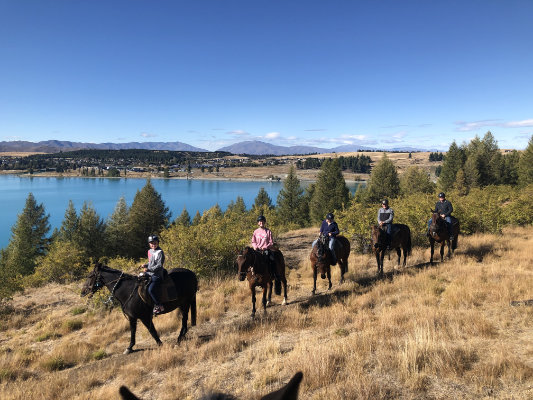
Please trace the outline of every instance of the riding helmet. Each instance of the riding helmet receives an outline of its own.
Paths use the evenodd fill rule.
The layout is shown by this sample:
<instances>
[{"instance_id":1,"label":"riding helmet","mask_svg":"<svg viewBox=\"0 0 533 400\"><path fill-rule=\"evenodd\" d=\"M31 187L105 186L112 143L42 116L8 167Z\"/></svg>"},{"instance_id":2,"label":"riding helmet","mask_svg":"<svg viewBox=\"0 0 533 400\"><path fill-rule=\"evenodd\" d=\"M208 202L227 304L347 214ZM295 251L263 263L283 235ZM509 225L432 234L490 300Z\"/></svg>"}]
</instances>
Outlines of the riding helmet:
<instances>
[{"instance_id":1,"label":"riding helmet","mask_svg":"<svg viewBox=\"0 0 533 400\"><path fill-rule=\"evenodd\" d=\"M155 242L155 241L159 242L159 239L157 235L152 235L148 237L148 243Z\"/></svg>"},{"instance_id":2,"label":"riding helmet","mask_svg":"<svg viewBox=\"0 0 533 400\"><path fill-rule=\"evenodd\" d=\"M259 215L261 216L258 216L257 221L258 222L262 221L266 223L266 219L263 215Z\"/></svg>"},{"instance_id":3,"label":"riding helmet","mask_svg":"<svg viewBox=\"0 0 533 400\"><path fill-rule=\"evenodd\" d=\"M440 193L439 193L438 197L441 198L445 198L445 194L446 193L442 192Z\"/></svg>"},{"instance_id":4,"label":"riding helmet","mask_svg":"<svg viewBox=\"0 0 533 400\"><path fill-rule=\"evenodd\" d=\"M328 213L326 216L326 219L332 220L334 219L334 215L332 213Z\"/></svg>"},{"instance_id":5,"label":"riding helmet","mask_svg":"<svg viewBox=\"0 0 533 400\"><path fill-rule=\"evenodd\" d=\"M387 207L389 203L387 199L383 199L385 200L382 200L381 204L383 205L387 205Z\"/></svg>"}]
</instances>

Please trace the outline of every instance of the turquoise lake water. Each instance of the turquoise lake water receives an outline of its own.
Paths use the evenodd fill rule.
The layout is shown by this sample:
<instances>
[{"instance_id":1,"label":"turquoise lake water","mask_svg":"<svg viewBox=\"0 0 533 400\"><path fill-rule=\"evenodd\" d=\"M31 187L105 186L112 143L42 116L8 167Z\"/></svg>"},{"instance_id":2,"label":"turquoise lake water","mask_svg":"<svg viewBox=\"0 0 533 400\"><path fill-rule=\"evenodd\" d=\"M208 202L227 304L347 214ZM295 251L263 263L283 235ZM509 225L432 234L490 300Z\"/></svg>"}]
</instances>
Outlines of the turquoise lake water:
<instances>
[{"instance_id":1,"label":"turquoise lake water","mask_svg":"<svg viewBox=\"0 0 533 400\"><path fill-rule=\"evenodd\" d=\"M119 199L123 196L130 207L135 195L146 183L146 179L124 178L113 179L107 178L45 177L22 177L14 175L0 175L0 219L1 223L0 240L0 248L7 246L11 233L11 228L17 220L17 216L24 207L27 196L31 191L38 203L44 205L46 213L51 215L49 219L52 229L61 225L69 200L72 200L78 213L85 201L91 202L100 217L105 219L111 215ZM185 206L192 218L198 210L201 213L217 204L224 210L231 201L235 201L238 196L242 197L249 210L262 186L275 204L282 182L256 182L248 181L151 179L152 184L159 193L172 214L172 219L178 217ZM350 189L355 191L355 184L351 184Z\"/></svg>"}]
</instances>

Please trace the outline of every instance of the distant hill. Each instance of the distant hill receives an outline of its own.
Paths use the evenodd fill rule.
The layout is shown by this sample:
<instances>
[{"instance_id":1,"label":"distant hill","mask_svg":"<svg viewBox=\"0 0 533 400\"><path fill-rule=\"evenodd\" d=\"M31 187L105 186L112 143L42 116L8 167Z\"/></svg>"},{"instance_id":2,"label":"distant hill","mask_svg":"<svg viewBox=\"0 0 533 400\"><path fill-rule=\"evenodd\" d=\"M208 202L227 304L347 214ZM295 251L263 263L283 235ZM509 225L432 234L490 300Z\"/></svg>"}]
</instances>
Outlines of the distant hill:
<instances>
[{"instance_id":1,"label":"distant hill","mask_svg":"<svg viewBox=\"0 0 533 400\"><path fill-rule=\"evenodd\" d=\"M88 143L52 140L37 142L19 141L6 141L0 142L0 152L36 152L55 153L61 151L69 151L89 149L108 150L140 149L149 150L189 151L207 152L208 150L199 148L180 142L139 142L117 143Z\"/></svg>"},{"instance_id":2,"label":"distant hill","mask_svg":"<svg viewBox=\"0 0 533 400\"><path fill-rule=\"evenodd\" d=\"M324 148L308 146L279 146L259 141L244 141L228 146L219 149L219 151L225 151L237 154L264 155L262 154L282 155L309 154L318 153L345 152L370 151L375 151L379 149L364 146L352 145L345 145L332 148Z\"/></svg>"}]
</instances>

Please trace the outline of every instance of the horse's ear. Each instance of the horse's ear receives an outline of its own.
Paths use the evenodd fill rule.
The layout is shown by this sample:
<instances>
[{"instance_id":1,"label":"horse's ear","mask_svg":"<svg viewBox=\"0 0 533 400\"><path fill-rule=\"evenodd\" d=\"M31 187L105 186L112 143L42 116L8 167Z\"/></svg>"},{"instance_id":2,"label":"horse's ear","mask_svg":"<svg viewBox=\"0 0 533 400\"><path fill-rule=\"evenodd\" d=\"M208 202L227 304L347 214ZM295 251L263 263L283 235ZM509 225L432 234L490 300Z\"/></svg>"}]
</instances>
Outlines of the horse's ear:
<instances>
[{"instance_id":1,"label":"horse's ear","mask_svg":"<svg viewBox=\"0 0 533 400\"><path fill-rule=\"evenodd\" d=\"M125 400L141 400L136 396L125 386L121 386L119 389L119 393L122 399Z\"/></svg>"},{"instance_id":2,"label":"horse's ear","mask_svg":"<svg viewBox=\"0 0 533 400\"><path fill-rule=\"evenodd\" d=\"M303 378L303 372L297 372L285 386L280 389L265 396L260 399L263 400L297 400L298 394L299 386Z\"/></svg>"}]
</instances>

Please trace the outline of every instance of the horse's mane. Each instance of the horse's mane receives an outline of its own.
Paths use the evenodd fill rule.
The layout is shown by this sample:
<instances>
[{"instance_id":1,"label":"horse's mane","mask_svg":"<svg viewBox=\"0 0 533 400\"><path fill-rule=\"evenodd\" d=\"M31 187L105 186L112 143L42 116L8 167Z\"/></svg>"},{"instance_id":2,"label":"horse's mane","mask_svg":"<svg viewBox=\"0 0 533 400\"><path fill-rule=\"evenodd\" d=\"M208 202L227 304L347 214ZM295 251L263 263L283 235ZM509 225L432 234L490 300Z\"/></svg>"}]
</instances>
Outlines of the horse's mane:
<instances>
[{"instance_id":1,"label":"horse's mane","mask_svg":"<svg viewBox=\"0 0 533 400\"><path fill-rule=\"evenodd\" d=\"M109 267L105 265L99 264L98 263L98 268L100 271L112 273L122 273L122 279L137 279L137 277L131 274L126 273L120 270Z\"/></svg>"}]
</instances>

